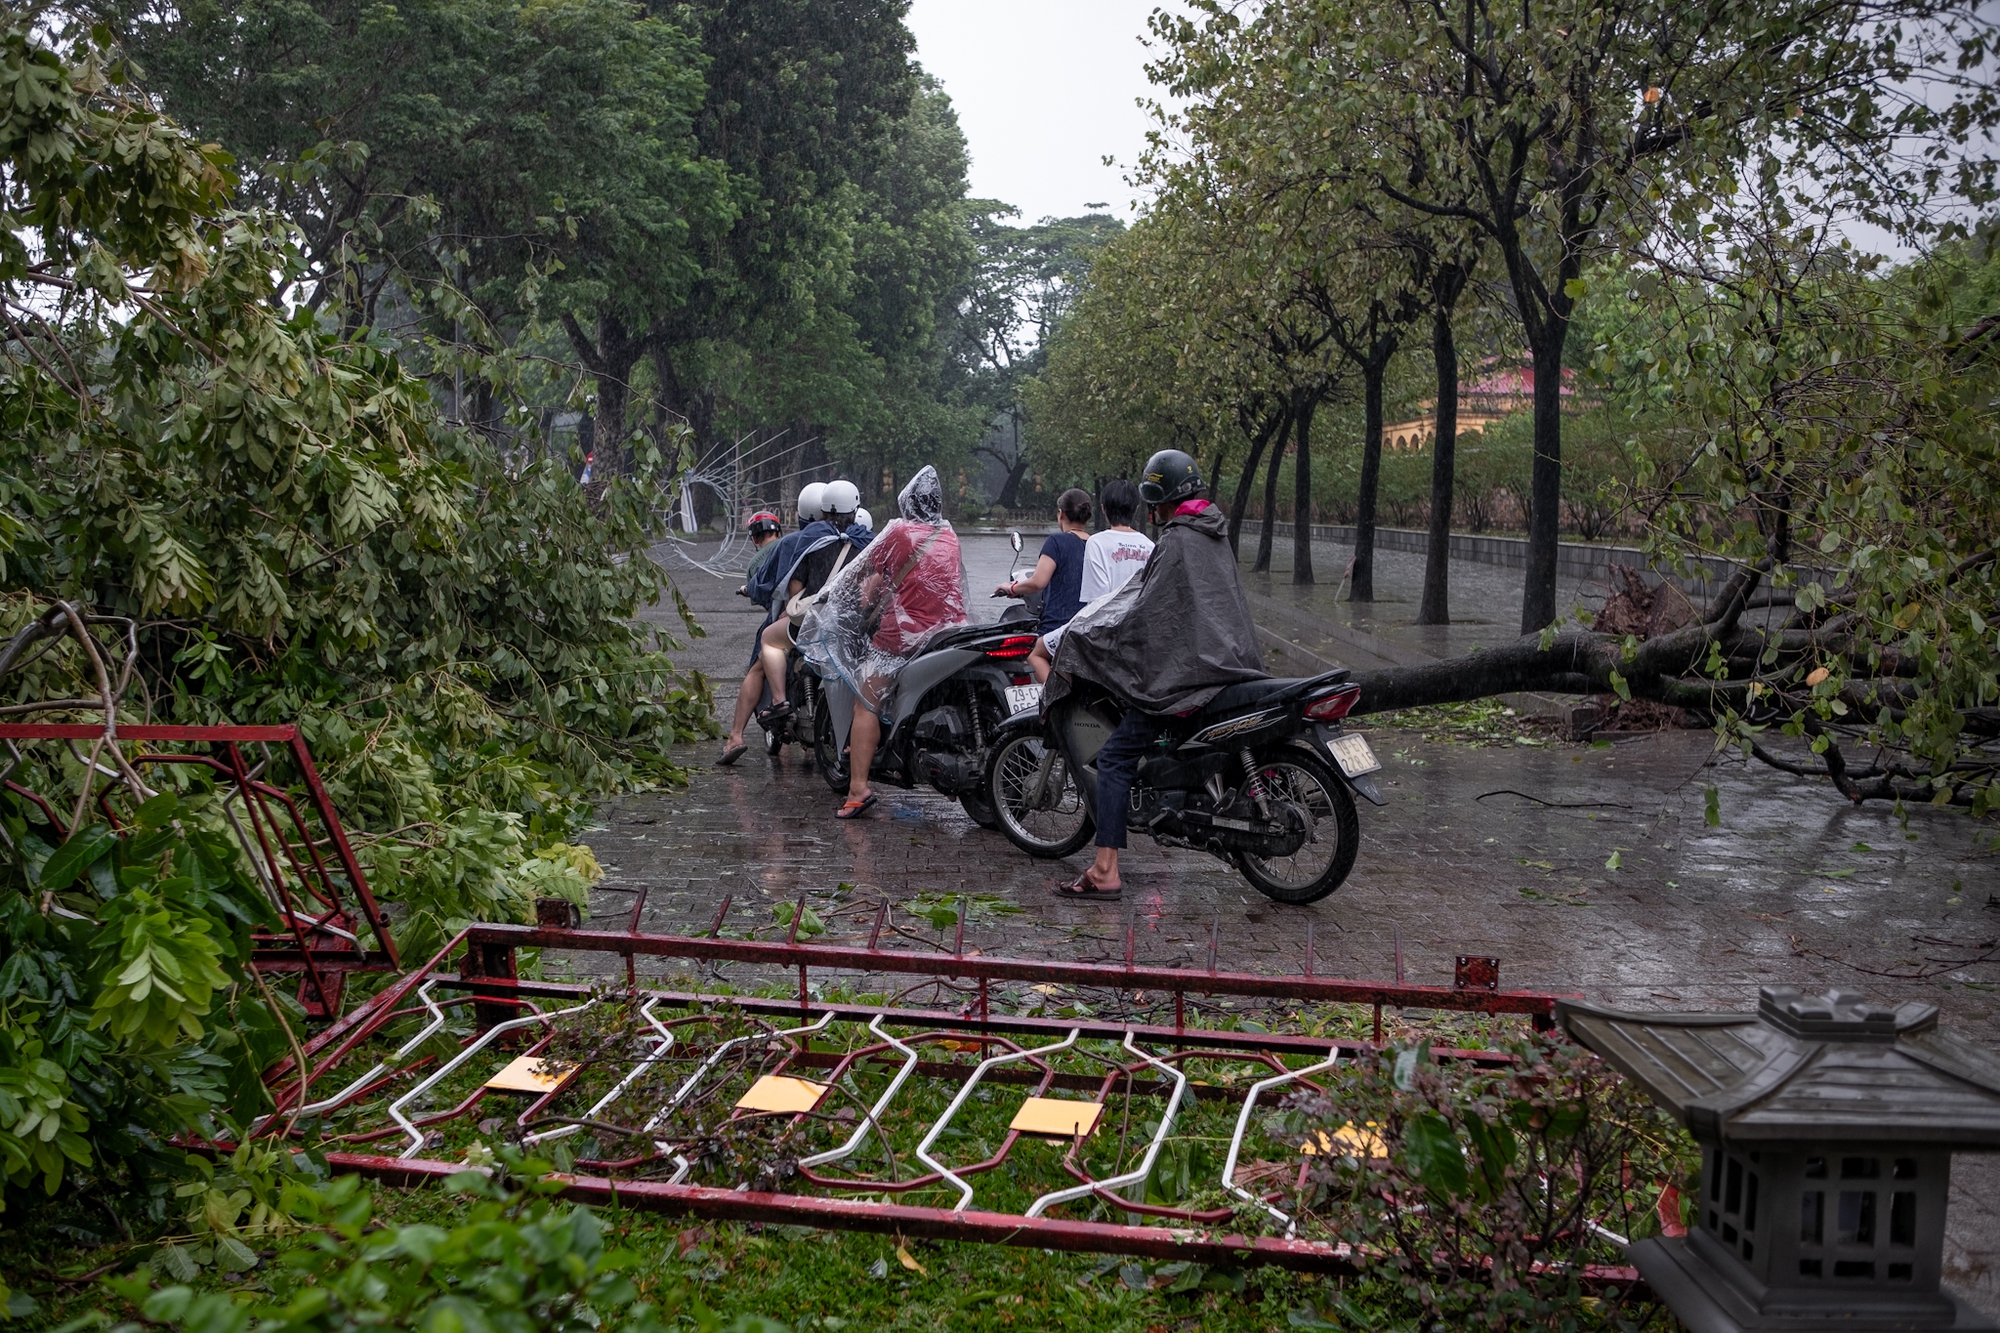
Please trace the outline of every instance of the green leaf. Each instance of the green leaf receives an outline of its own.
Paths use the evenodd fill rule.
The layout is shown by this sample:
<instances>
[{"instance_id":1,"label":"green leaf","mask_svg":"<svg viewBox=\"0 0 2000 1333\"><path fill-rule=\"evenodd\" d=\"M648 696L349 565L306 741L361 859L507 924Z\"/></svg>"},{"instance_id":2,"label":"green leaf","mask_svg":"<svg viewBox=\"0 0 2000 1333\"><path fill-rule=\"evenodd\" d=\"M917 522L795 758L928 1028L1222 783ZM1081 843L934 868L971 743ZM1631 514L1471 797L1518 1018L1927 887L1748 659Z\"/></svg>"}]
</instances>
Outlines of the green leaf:
<instances>
[{"instance_id":1,"label":"green leaf","mask_svg":"<svg viewBox=\"0 0 2000 1333\"><path fill-rule=\"evenodd\" d=\"M1615 849L1604 863L1604 869L1617 872L1622 866L1621 852Z\"/></svg>"},{"instance_id":2,"label":"green leaf","mask_svg":"<svg viewBox=\"0 0 2000 1333\"><path fill-rule=\"evenodd\" d=\"M1518 1155L1518 1144L1512 1133L1503 1125L1490 1125L1475 1113L1465 1117L1464 1128L1477 1156L1479 1194L1483 1201L1490 1201L1498 1196L1504 1186L1507 1169L1515 1163Z\"/></svg>"},{"instance_id":3,"label":"green leaf","mask_svg":"<svg viewBox=\"0 0 2000 1333\"><path fill-rule=\"evenodd\" d=\"M69 840L55 850L42 867L39 887L46 892L60 892L68 887L92 865L104 856L117 841L118 835L109 825L93 824L72 834Z\"/></svg>"},{"instance_id":4,"label":"green leaf","mask_svg":"<svg viewBox=\"0 0 2000 1333\"><path fill-rule=\"evenodd\" d=\"M184 1283L194 1281L198 1274L198 1268L187 1249L177 1244L167 1244L154 1254L152 1263L155 1270L178 1282Z\"/></svg>"},{"instance_id":5,"label":"green leaf","mask_svg":"<svg viewBox=\"0 0 2000 1333\"><path fill-rule=\"evenodd\" d=\"M1721 823L1719 796L1719 786L1709 785L1704 788L1704 822L1709 827L1719 827Z\"/></svg>"},{"instance_id":6,"label":"green leaf","mask_svg":"<svg viewBox=\"0 0 2000 1333\"><path fill-rule=\"evenodd\" d=\"M1448 1199L1461 1198L1467 1193L1469 1178L1462 1145L1451 1126L1444 1118L1432 1112L1414 1118L1406 1126L1403 1138L1404 1158L1411 1172L1425 1186Z\"/></svg>"},{"instance_id":7,"label":"green leaf","mask_svg":"<svg viewBox=\"0 0 2000 1333\"><path fill-rule=\"evenodd\" d=\"M135 820L140 827L148 830L161 828L176 816L180 807L180 798L172 792L162 792L144 802L135 813Z\"/></svg>"},{"instance_id":8,"label":"green leaf","mask_svg":"<svg viewBox=\"0 0 2000 1333\"><path fill-rule=\"evenodd\" d=\"M1614 667L1609 674L1609 681L1614 691L1620 699L1629 702L1632 698L1628 680Z\"/></svg>"}]
</instances>

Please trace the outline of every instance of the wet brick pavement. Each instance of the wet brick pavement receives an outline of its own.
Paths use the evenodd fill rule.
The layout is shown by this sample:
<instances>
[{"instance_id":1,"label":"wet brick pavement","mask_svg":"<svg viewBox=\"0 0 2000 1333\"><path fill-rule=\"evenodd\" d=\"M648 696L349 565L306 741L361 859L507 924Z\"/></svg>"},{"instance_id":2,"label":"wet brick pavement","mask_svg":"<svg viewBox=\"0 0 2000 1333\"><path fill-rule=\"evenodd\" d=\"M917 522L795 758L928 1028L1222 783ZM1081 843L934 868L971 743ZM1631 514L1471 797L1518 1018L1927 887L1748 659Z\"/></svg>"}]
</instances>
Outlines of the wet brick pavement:
<instances>
[{"instance_id":1,"label":"wet brick pavement","mask_svg":"<svg viewBox=\"0 0 2000 1333\"><path fill-rule=\"evenodd\" d=\"M1018 956L1105 958L1120 954L1127 912L1135 916L1140 961L1194 963L1219 918L1224 966L1284 973L1302 968L1305 920L1314 920L1319 971L1363 978L1391 977L1399 938L1410 981L1448 983L1455 953L1498 955L1503 986L1547 989L1631 1008L1748 1008L1760 984L1856 988L1890 1001L1936 1002L1953 1032L2000 1048L2000 882L1990 836L1956 813L1849 808L1824 789L1713 755L1707 732L1639 736L1598 748L1560 743L1485 749L1377 725L1370 736L1384 761L1388 808L1361 807L1363 840L1353 877L1336 895L1308 909L1272 905L1210 856L1141 845L1128 856L1124 905L1056 902L1049 884L1084 863L1036 863L934 793L887 790L874 819L843 824L831 818L836 799L793 751L774 763L756 747L733 771L711 767L712 745L687 757L697 768L687 791L611 801L589 839L607 873L596 911L621 922L632 900L614 889L648 887L643 929L706 929L724 895L733 893L732 928L771 922L773 906L846 881L863 919L882 896L897 904L920 895L991 894L1025 909L1017 915L973 914L966 947ZM1949 1230L1958 1287L2000 1315L2000 1158L1960 1159ZM726 719L757 617L727 581L684 571L677 580L709 633L681 658L716 677L718 710ZM975 589L1005 577L1009 554L1002 538L967 539ZM1704 787L1719 787L1721 826L1705 824Z\"/></svg>"}]
</instances>

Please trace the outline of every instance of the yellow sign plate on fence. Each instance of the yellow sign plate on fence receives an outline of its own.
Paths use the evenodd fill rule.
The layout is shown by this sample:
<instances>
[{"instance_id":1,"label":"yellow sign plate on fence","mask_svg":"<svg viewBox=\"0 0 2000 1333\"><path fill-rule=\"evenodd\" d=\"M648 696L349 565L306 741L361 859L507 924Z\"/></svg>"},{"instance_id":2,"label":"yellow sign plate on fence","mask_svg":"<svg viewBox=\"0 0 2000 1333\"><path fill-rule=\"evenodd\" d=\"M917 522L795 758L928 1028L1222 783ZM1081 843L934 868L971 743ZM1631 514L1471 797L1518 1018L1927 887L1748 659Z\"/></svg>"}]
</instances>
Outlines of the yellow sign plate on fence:
<instances>
[{"instance_id":1,"label":"yellow sign plate on fence","mask_svg":"<svg viewBox=\"0 0 2000 1333\"><path fill-rule=\"evenodd\" d=\"M1330 1135L1322 1130L1315 1138L1309 1137L1300 1150L1305 1156L1330 1155L1350 1156L1371 1159L1382 1159L1388 1157L1387 1149L1371 1124L1365 1128L1358 1128L1351 1123L1345 1124Z\"/></svg>"},{"instance_id":2,"label":"yellow sign plate on fence","mask_svg":"<svg viewBox=\"0 0 2000 1333\"><path fill-rule=\"evenodd\" d=\"M775 1113L800 1113L812 1111L825 1096L828 1086L797 1078L768 1074L759 1078L736 1104L738 1110Z\"/></svg>"},{"instance_id":3,"label":"yellow sign plate on fence","mask_svg":"<svg viewBox=\"0 0 2000 1333\"><path fill-rule=\"evenodd\" d=\"M579 1071L580 1066L546 1060L541 1056L521 1055L489 1077L484 1086L495 1091L545 1094L561 1088Z\"/></svg>"},{"instance_id":4,"label":"yellow sign plate on fence","mask_svg":"<svg viewBox=\"0 0 2000 1333\"><path fill-rule=\"evenodd\" d=\"M1030 1097L1023 1103L1010 1124L1010 1129L1021 1133L1071 1138L1079 1134L1088 1135L1094 1130L1104 1107L1099 1103L1037 1097Z\"/></svg>"}]
</instances>

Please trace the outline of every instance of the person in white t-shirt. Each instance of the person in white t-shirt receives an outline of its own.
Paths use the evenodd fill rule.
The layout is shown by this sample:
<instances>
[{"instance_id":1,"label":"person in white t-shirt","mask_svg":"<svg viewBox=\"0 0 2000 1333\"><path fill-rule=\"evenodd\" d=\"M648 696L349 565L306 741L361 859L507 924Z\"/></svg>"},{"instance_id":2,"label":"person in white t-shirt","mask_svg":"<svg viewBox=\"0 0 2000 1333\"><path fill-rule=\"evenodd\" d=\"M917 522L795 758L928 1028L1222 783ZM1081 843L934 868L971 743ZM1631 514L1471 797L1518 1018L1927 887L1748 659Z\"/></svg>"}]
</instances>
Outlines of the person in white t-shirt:
<instances>
[{"instance_id":1,"label":"person in white t-shirt","mask_svg":"<svg viewBox=\"0 0 2000 1333\"><path fill-rule=\"evenodd\" d=\"M1108 528L1090 536L1086 543L1080 595L1084 606L1116 592L1143 569L1155 543L1131 526L1141 501L1135 485L1121 479L1106 483L1100 496L1100 507ZM1040 639L1030 655L1030 666L1038 683L1046 683L1064 627L1059 627Z\"/></svg>"}]
</instances>

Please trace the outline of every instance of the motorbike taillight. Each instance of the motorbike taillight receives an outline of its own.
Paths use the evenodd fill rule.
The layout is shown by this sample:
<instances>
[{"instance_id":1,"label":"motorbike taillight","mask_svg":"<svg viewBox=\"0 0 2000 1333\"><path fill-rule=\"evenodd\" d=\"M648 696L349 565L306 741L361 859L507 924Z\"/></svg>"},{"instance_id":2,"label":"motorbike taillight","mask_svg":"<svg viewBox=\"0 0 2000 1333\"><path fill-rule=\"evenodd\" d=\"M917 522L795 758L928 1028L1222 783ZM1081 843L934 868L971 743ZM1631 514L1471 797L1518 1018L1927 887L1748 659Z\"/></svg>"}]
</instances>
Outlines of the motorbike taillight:
<instances>
[{"instance_id":1,"label":"motorbike taillight","mask_svg":"<svg viewBox=\"0 0 2000 1333\"><path fill-rule=\"evenodd\" d=\"M985 656L1000 659L1014 659L1027 657L1032 651L1039 636L1031 634L1024 635L1011 635L1003 639L995 646L986 650Z\"/></svg>"},{"instance_id":2,"label":"motorbike taillight","mask_svg":"<svg viewBox=\"0 0 2000 1333\"><path fill-rule=\"evenodd\" d=\"M1359 699L1360 687L1351 685L1309 701L1304 710L1304 717L1309 720L1322 723L1338 721L1348 715Z\"/></svg>"}]
</instances>

